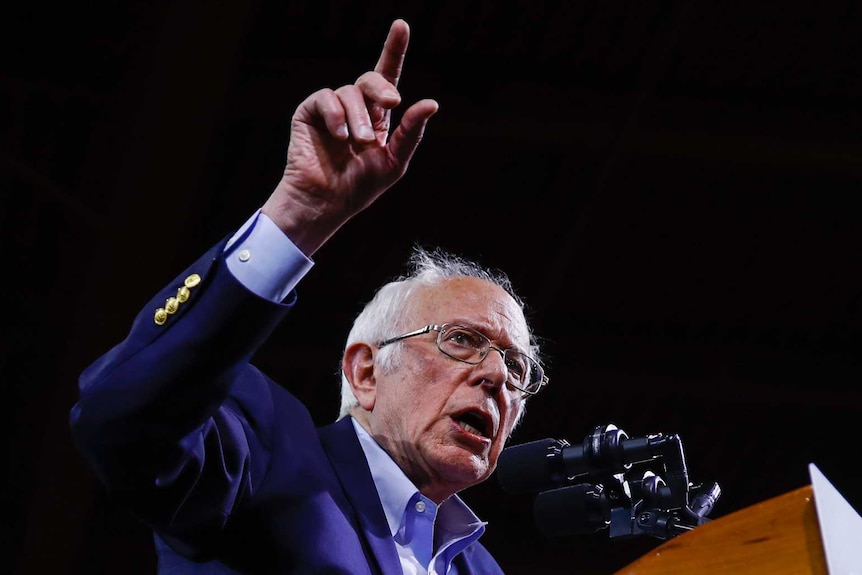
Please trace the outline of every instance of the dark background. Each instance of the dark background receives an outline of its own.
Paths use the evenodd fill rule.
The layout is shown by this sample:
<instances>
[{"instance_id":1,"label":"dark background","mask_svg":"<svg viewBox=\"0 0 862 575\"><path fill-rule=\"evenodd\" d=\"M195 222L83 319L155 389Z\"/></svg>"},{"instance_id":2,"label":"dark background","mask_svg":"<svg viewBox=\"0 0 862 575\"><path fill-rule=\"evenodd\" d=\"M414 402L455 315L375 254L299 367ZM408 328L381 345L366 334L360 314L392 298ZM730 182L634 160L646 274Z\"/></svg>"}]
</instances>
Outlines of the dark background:
<instances>
[{"instance_id":1,"label":"dark background","mask_svg":"<svg viewBox=\"0 0 862 575\"><path fill-rule=\"evenodd\" d=\"M405 179L315 254L316 265L300 286L300 303L256 360L304 399L320 424L333 420L337 410L336 362L352 318L378 285L398 273L414 242L445 247L507 271L530 307L534 328L544 338L552 384L533 401L515 441L552 437L579 442L597 426L613 422L631 435L680 434L693 482L719 482L724 492L710 517L717 518L810 483L807 465L814 462L856 508L862 508L862 487L857 479L862 329L859 210L862 16L859 3L523 1L357 2L264 0L224 3L132 2L29 3L3 14L1 250L5 296L2 380L10 465L3 493L3 556L16 573L153 573L155 564L148 532L110 502L68 441L67 414L76 398L77 373L123 336L140 305L206 248L234 229L264 200L282 172L291 112L304 97L322 86L338 87L373 66L392 18L405 17L413 33L401 87L406 102L433 96L441 106ZM504 495L494 480L463 494L490 526L484 540L509 573L612 573L661 543L656 539L610 539L606 532L549 540L536 533L529 498Z\"/></svg>"}]
</instances>

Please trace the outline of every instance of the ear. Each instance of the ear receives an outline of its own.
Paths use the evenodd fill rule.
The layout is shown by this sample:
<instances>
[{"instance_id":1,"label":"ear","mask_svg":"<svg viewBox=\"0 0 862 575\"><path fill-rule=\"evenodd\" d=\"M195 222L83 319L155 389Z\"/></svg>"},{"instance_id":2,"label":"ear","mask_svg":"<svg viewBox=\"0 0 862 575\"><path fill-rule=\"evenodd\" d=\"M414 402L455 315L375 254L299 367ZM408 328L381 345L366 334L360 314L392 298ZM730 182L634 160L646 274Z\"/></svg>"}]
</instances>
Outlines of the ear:
<instances>
[{"instance_id":1,"label":"ear","mask_svg":"<svg viewBox=\"0 0 862 575\"><path fill-rule=\"evenodd\" d=\"M372 411L376 402L376 380L374 374L374 361L373 348L366 343L356 342L346 348L342 361L342 370L350 384L353 392L361 407L368 412Z\"/></svg>"}]
</instances>

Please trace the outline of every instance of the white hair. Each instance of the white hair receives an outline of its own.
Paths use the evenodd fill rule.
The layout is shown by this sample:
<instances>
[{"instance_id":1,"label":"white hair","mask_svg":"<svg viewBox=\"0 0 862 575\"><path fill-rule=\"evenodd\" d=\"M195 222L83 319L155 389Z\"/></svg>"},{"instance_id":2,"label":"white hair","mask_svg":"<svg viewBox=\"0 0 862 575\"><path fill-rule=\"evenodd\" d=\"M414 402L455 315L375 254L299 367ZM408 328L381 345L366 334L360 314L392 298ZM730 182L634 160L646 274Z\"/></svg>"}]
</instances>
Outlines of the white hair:
<instances>
[{"instance_id":1,"label":"white hair","mask_svg":"<svg viewBox=\"0 0 862 575\"><path fill-rule=\"evenodd\" d=\"M473 277L490 282L504 289L524 312L525 305L521 298L515 294L510 280L505 273L484 267L477 263L438 248L430 250L415 245L407 264L407 272L380 287L356 318L346 340L345 349L356 341L374 344L416 327L410 324L410 308L416 288L437 286L447 279L457 277ZM345 417L359 403L343 370L341 376L341 404L338 419ZM401 345L394 344L380 349L377 356L381 369L389 371L397 367L400 357ZM539 346L527 325L531 357L541 362ZM518 422L525 412L523 404L518 416Z\"/></svg>"}]
</instances>

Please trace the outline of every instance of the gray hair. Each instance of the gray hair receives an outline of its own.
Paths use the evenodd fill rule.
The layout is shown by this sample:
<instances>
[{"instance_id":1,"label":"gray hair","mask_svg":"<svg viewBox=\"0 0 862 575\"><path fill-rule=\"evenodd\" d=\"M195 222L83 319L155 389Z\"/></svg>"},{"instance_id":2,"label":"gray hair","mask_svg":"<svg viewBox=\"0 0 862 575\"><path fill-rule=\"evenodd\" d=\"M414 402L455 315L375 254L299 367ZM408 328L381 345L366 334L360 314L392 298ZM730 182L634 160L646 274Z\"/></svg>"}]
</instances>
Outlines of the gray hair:
<instances>
[{"instance_id":1,"label":"gray hair","mask_svg":"<svg viewBox=\"0 0 862 575\"><path fill-rule=\"evenodd\" d=\"M407 263L407 269L405 273L380 287L356 318L346 340L345 348L356 342L376 343L415 326L408 325L411 320L409 316L410 304L416 288L440 285L445 279L457 277L473 277L493 283L506 291L524 312L525 304L514 291L509 277L503 272L485 267L476 262L438 248L430 250L415 245ZM346 375L341 372L341 404L338 419L345 417L358 403ZM396 368L400 359L401 345L391 345L378 350L378 360L383 370L388 371ZM539 346L527 324L531 356L541 363ZM523 405L517 420L523 416L524 410Z\"/></svg>"}]
</instances>

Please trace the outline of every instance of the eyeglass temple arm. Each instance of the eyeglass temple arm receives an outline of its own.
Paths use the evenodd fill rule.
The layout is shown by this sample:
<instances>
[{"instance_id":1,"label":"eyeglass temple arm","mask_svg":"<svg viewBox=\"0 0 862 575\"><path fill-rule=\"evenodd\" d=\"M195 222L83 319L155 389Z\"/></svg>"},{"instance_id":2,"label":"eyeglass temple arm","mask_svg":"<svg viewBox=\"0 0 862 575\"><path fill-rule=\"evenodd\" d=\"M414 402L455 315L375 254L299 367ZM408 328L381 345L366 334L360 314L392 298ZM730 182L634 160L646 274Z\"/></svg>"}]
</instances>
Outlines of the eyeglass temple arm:
<instances>
[{"instance_id":1,"label":"eyeglass temple arm","mask_svg":"<svg viewBox=\"0 0 862 575\"><path fill-rule=\"evenodd\" d=\"M433 324L429 324L417 330L379 342L377 345L378 348L407 338L416 336L424 334L429 332L433 330L437 330L442 329L438 326Z\"/></svg>"}]
</instances>

